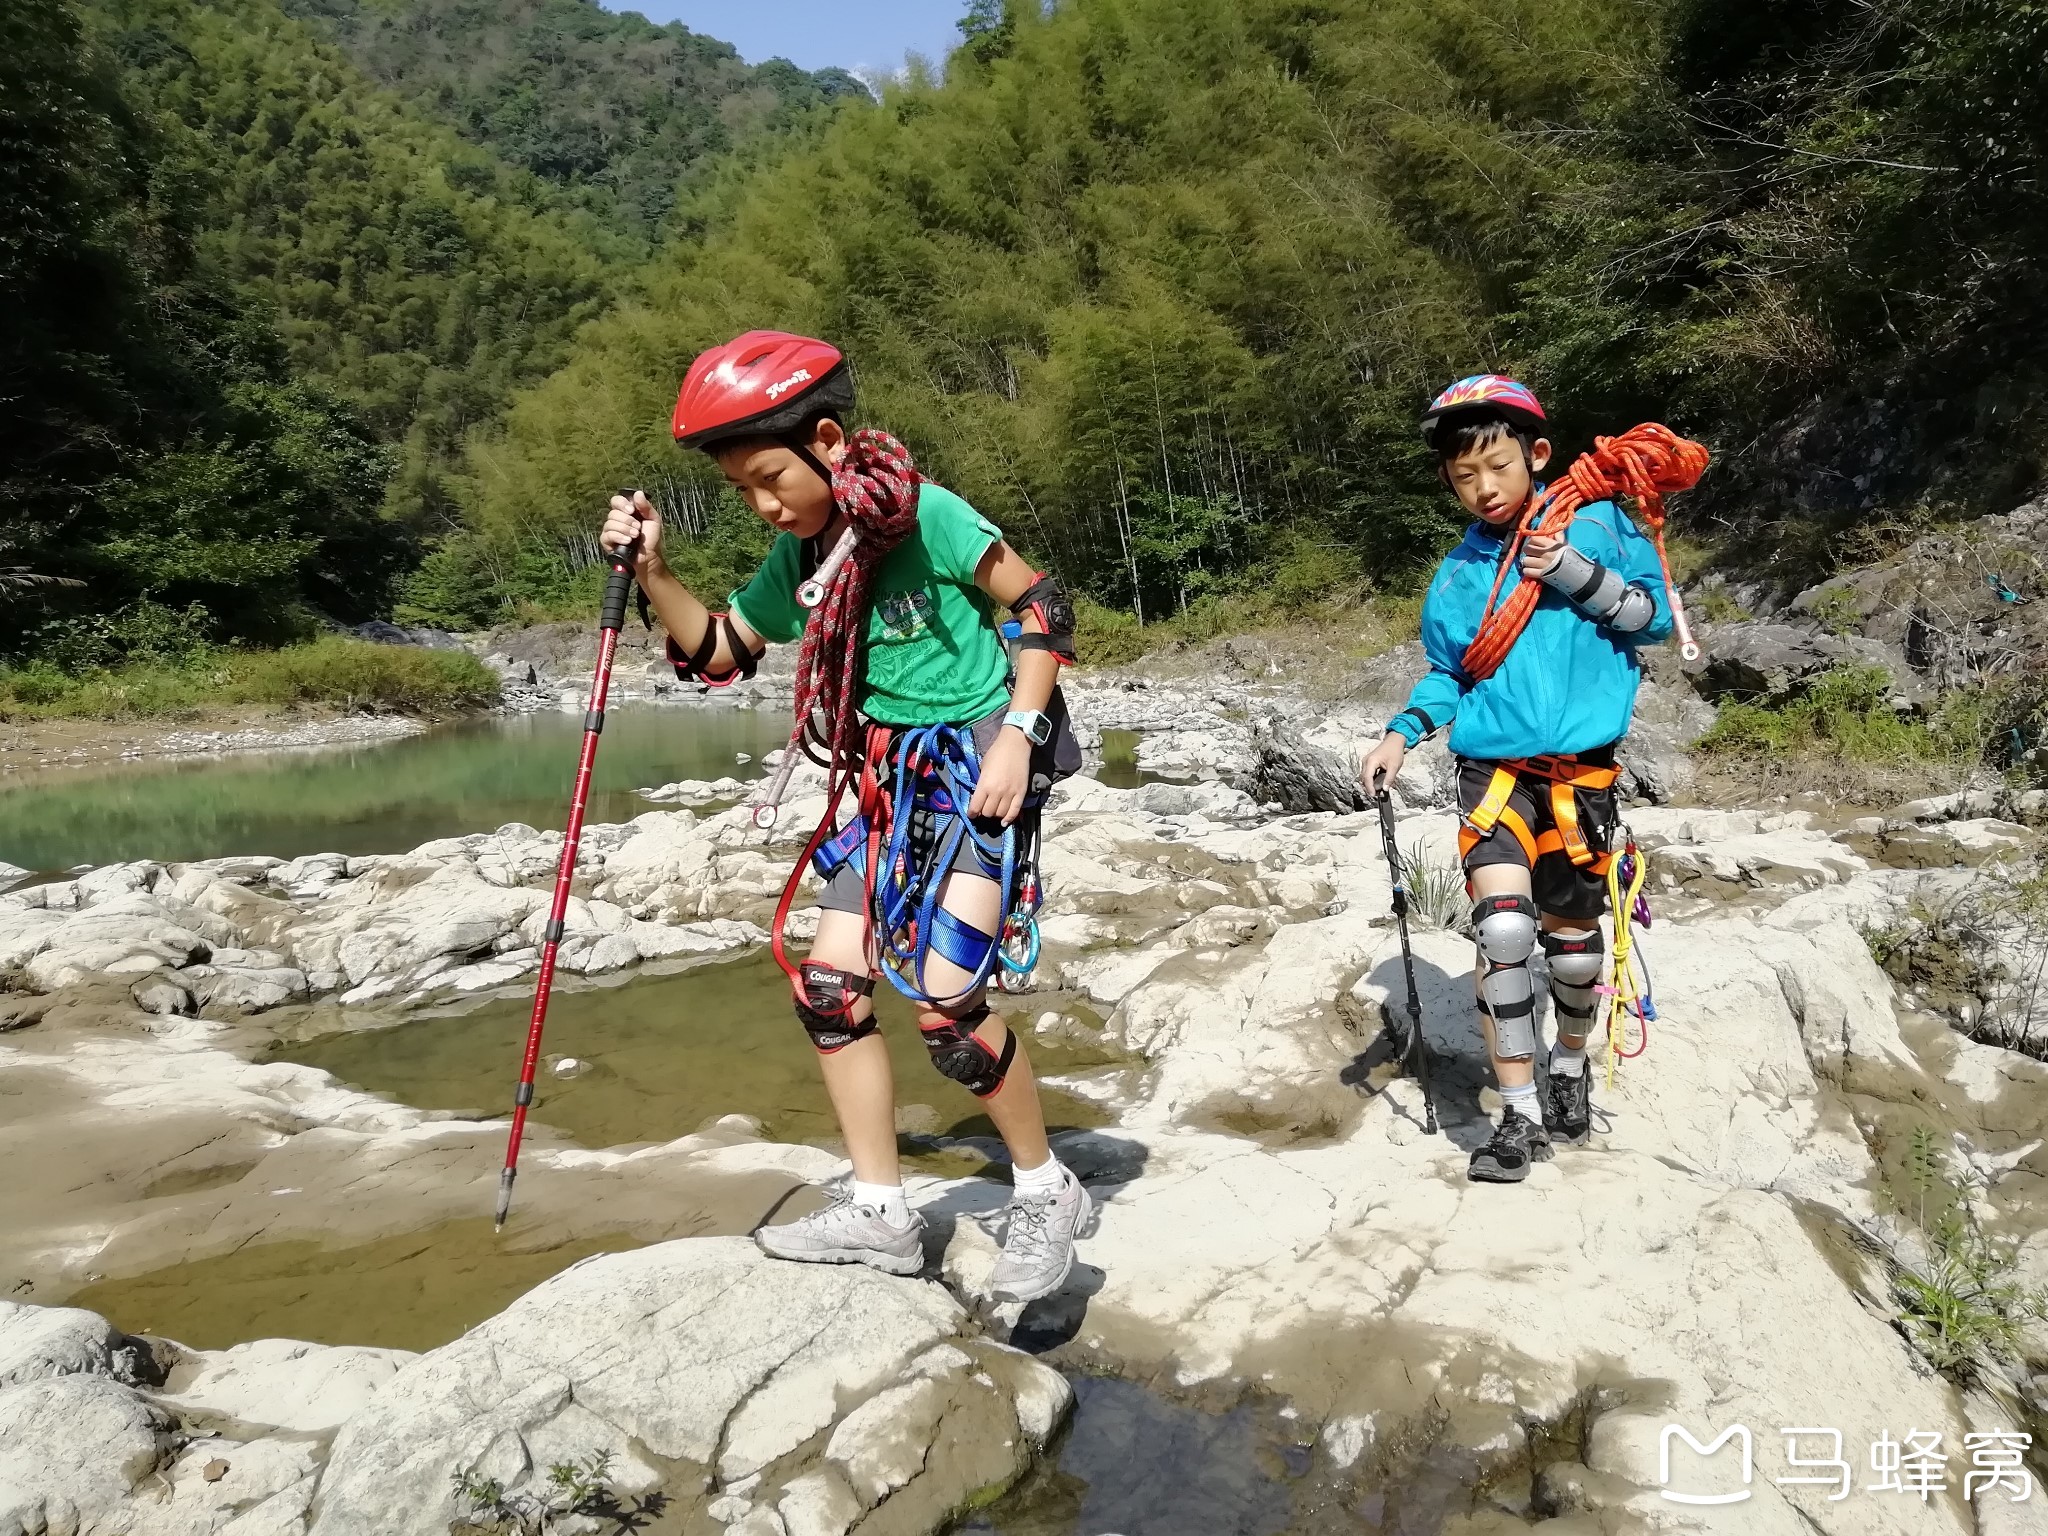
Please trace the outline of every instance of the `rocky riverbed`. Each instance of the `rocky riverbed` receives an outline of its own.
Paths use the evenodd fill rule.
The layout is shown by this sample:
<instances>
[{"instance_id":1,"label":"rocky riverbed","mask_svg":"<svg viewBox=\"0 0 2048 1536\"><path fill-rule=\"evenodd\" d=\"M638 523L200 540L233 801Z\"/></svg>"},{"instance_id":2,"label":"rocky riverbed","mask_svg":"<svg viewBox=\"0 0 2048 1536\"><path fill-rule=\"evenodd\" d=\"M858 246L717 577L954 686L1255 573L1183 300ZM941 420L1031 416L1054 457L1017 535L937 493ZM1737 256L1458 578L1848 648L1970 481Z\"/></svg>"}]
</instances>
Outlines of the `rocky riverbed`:
<instances>
[{"instance_id":1,"label":"rocky riverbed","mask_svg":"<svg viewBox=\"0 0 2048 1536\"><path fill-rule=\"evenodd\" d=\"M2023 1274L2048 1277L2039 1213L2048 1066L1963 1037L1896 991L1865 937L1959 890L1998 885L2037 840L2010 805L1942 800L1833 830L1806 816L1650 806L1676 748L1647 739L1630 823L1651 858L1658 923L1644 938L1659 1010L1647 1054L1595 1079L1600 1133L1512 1189L1467 1185L1462 1170L1492 1104L1469 998L1469 942L1425 924L1415 942L1443 1134L1425 1135L1416 1083L1394 1075L1378 1030L1400 974L1376 823L1360 811L1285 812L1257 786L1317 781L1286 764L1357 747L1379 710L1156 685L1079 693L1087 730L1141 729L1154 762L1210 779L1116 791L1084 777L1064 786L1045 828L1051 908L1037 981L1062 1007L1020 999L1019 1025L1106 1063L1056 1076L1108 1123L1059 1138L1103 1206L1068 1294L1017 1313L979 1306L1002 1183L917 1174L911 1193L933 1224L927 1281L769 1264L742 1234L805 1209L845 1166L829 1149L772 1142L740 1114L671 1140L595 1149L537 1130L502 1250L463 1233L489 1206L505 1127L363 1094L312 1068L262 1060L280 1009L366 1026L529 982L560 842L520 826L379 856L119 865L1 897L0 1282L0 1532L445 1533L459 1513L455 1475L534 1493L553 1464L612 1451L611 1488L664 1530L793 1535L934 1531L1021 1476L1060 1428L1070 1394L1049 1360L1199 1395L1254 1389L1283 1401L1322 1475L1358 1488L1357 1530L1869 1532L2020 1532L2043 1505L1963 1495L1964 1435L2032 1422L2027 1392L1963 1389L1927 1368L1900 1330L1891 1271L1902 1235L1885 1191L1913 1126L1930 1125L1974 1171L1981 1219L2019 1244ZM501 1253L591 1253L457 1339L419 1353L265 1338L214 1351L120 1332L96 1313L56 1306L87 1287L296 1243L338 1265L397 1241ZM577 977L701 964L757 947L817 789L803 782L770 843L735 810L657 810L586 837L563 963ZM1782 1424L1839 1428L1853 1461L1884 1433L1940 1432L1951 1457L1946 1493L1921 1498L1791 1483ZM1738 1422L1755 1434L1755 1477L1743 1504L1687 1507L1663 1500L1662 1427L1677 1422L1703 1441ZM1404 783L1403 841L1446 863L1456 834L1441 764L1422 753Z\"/></svg>"}]
</instances>

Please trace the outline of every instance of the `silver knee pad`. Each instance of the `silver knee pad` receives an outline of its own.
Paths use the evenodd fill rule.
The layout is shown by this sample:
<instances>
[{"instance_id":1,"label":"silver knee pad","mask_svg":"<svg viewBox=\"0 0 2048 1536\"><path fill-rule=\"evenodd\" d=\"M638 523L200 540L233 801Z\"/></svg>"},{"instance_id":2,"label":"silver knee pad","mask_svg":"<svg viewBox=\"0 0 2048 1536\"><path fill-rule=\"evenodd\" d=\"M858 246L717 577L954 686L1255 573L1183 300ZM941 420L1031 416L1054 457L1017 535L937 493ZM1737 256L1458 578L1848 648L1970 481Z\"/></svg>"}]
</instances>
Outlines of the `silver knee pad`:
<instances>
[{"instance_id":1,"label":"silver knee pad","mask_svg":"<svg viewBox=\"0 0 2048 1536\"><path fill-rule=\"evenodd\" d=\"M1496 1050L1502 1059L1530 1058L1535 1054L1534 985L1528 962L1537 944L1538 928L1535 905L1529 896L1500 895L1480 899L1473 908L1474 931L1485 968L1480 984L1481 1000L1494 1022Z\"/></svg>"},{"instance_id":2,"label":"silver knee pad","mask_svg":"<svg viewBox=\"0 0 2048 1536\"><path fill-rule=\"evenodd\" d=\"M1597 925L1592 930L1546 932L1540 937L1546 956L1558 1034L1584 1037L1592 1028L1595 1016L1594 993L1603 969L1604 939Z\"/></svg>"}]
</instances>

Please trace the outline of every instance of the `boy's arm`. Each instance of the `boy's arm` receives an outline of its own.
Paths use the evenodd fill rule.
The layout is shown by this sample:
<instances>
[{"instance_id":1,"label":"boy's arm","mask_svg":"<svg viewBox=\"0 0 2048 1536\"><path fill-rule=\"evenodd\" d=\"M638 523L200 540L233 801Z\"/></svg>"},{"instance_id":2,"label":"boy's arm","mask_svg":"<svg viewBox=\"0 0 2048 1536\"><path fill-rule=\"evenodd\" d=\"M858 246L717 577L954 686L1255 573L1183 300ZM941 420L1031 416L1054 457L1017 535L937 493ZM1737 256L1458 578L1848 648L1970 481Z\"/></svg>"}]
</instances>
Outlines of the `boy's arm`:
<instances>
[{"instance_id":1,"label":"boy's arm","mask_svg":"<svg viewBox=\"0 0 2048 1536\"><path fill-rule=\"evenodd\" d=\"M1056 615L1054 621L1068 625L1067 635L1050 637L1052 644L1045 648L1020 647L1015 666L1016 678L1010 707L1013 712L1042 713L1051 701L1061 664L1072 657L1071 606L1067 605L1064 619ZM1000 538L984 552L975 572L976 583L990 598L1007 608L1016 609L1040 581L1040 574ZM1048 636L1042 605L1031 605L1019 617L1024 634ZM1064 657L1060 652L1060 642L1064 640Z\"/></svg>"},{"instance_id":2,"label":"boy's arm","mask_svg":"<svg viewBox=\"0 0 2048 1536\"><path fill-rule=\"evenodd\" d=\"M1619 508L1614 507L1612 528L1601 518L1579 518L1573 522L1553 564L1539 578L1622 643L1633 646L1660 643L1672 632L1672 618L1656 550Z\"/></svg>"},{"instance_id":3,"label":"boy's arm","mask_svg":"<svg viewBox=\"0 0 2048 1536\"><path fill-rule=\"evenodd\" d=\"M1412 690L1404 707L1388 724L1387 731L1400 735L1411 750L1427 737L1451 726L1468 686L1458 674L1440 665L1432 657L1430 669Z\"/></svg>"},{"instance_id":4,"label":"boy's arm","mask_svg":"<svg viewBox=\"0 0 2048 1536\"><path fill-rule=\"evenodd\" d=\"M1055 584L1040 574L999 537L984 550L975 567L975 583L996 602L1017 612L1025 637L1042 637L1039 643L1018 645L1010 713L1043 714L1052 699L1060 666L1073 660L1071 604ZM968 807L970 815L998 818L1007 826L1021 814L1030 786L1031 741L1021 728L1012 729L1007 721L982 761L981 774Z\"/></svg>"}]
</instances>

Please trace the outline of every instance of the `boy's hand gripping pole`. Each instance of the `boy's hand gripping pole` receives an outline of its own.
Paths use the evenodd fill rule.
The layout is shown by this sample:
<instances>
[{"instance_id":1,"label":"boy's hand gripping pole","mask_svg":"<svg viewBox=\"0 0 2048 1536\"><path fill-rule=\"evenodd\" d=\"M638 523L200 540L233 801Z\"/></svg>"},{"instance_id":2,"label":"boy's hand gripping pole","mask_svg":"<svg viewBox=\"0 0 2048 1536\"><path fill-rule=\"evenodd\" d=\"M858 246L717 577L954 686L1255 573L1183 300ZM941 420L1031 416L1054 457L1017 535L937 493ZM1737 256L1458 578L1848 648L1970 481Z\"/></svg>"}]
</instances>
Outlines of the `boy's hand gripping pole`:
<instances>
[{"instance_id":1,"label":"boy's hand gripping pole","mask_svg":"<svg viewBox=\"0 0 2048 1536\"><path fill-rule=\"evenodd\" d=\"M531 1102L542 1037L577 859L597 745L603 726L607 695L618 640L632 586L637 539L619 550L605 552L610 573L604 593L595 671L584 724L584 735L544 941L531 1019L515 1099L515 1107L496 1201L495 1228L501 1231L509 1215L519 1151ZM631 503L638 493L629 487L621 492Z\"/></svg>"},{"instance_id":2,"label":"boy's hand gripping pole","mask_svg":"<svg viewBox=\"0 0 2048 1536\"><path fill-rule=\"evenodd\" d=\"M1401 1055L1417 1081L1424 1104L1424 1134L1433 1135L1439 1129L1430 1086L1430 1054L1423 1028L1421 1007L1407 919L1407 898L1404 861L1399 850L1394 816L1390 795L1383 780L1374 785L1383 849L1392 882L1392 908L1398 926L1407 999L1408 1033Z\"/></svg>"},{"instance_id":3,"label":"boy's hand gripping pole","mask_svg":"<svg viewBox=\"0 0 2048 1536\"><path fill-rule=\"evenodd\" d=\"M810 578L798 587L796 597L805 610L814 610L823 604L833 582L858 544L859 534L850 524ZM787 749L763 796L751 812L754 825L761 830L772 829L778 817L779 807L786 794L797 763L798 752L793 742Z\"/></svg>"}]
</instances>

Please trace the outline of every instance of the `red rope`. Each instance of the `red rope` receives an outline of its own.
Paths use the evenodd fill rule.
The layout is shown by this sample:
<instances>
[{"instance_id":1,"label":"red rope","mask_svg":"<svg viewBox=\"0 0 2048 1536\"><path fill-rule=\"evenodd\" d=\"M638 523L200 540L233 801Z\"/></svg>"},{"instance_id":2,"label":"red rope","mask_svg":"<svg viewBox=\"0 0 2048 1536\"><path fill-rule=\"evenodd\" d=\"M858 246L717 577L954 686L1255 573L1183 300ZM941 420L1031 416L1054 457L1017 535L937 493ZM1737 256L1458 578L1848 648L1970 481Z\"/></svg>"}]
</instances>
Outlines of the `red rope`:
<instances>
[{"instance_id":1,"label":"red rope","mask_svg":"<svg viewBox=\"0 0 2048 1536\"><path fill-rule=\"evenodd\" d=\"M803 873L830 832L846 788L860 775L862 809L871 817L867 875L871 888L879 849L877 831L887 832L878 819L885 801L868 770L870 749L857 708L873 579L885 556L915 531L922 476L904 445L886 433L868 428L855 434L831 476L832 501L858 534L857 542L807 621L798 656L795 693L795 722L787 750L791 755L808 748L807 736L817 741L829 771L825 811L786 882L772 926L772 953L795 987L800 986L798 969L785 953L784 931Z\"/></svg>"},{"instance_id":2,"label":"red rope","mask_svg":"<svg viewBox=\"0 0 2048 1536\"><path fill-rule=\"evenodd\" d=\"M1682 646L1690 650L1692 643L1665 551L1663 496L1695 486L1709 463L1709 451L1700 443L1680 437L1662 424L1644 423L1615 438L1596 437L1594 450L1582 456L1525 511L1502 559L1479 631L1462 659L1463 670L1476 681L1488 678L1497 670L1523 632L1544 588L1539 580L1525 576L1503 604L1499 593L1510 571L1517 569L1522 548L1530 532L1562 533L1583 506L1624 496L1635 501L1635 514L1652 534Z\"/></svg>"},{"instance_id":3,"label":"red rope","mask_svg":"<svg viewBox=\"0 0 2048 1536\"><path fill-rule=\"evenodd\" d=\"M816 716L815 738L836 770L856 767L863 748L857 703L872 581L884 557L915 530L922 478L906 448L890 435L870 428L856 433L831 476L833 503L855 529L859 540L807 622L798 656L795 695L795 726L789 748L799 750Z\"/></svg>"}]
</instances>

